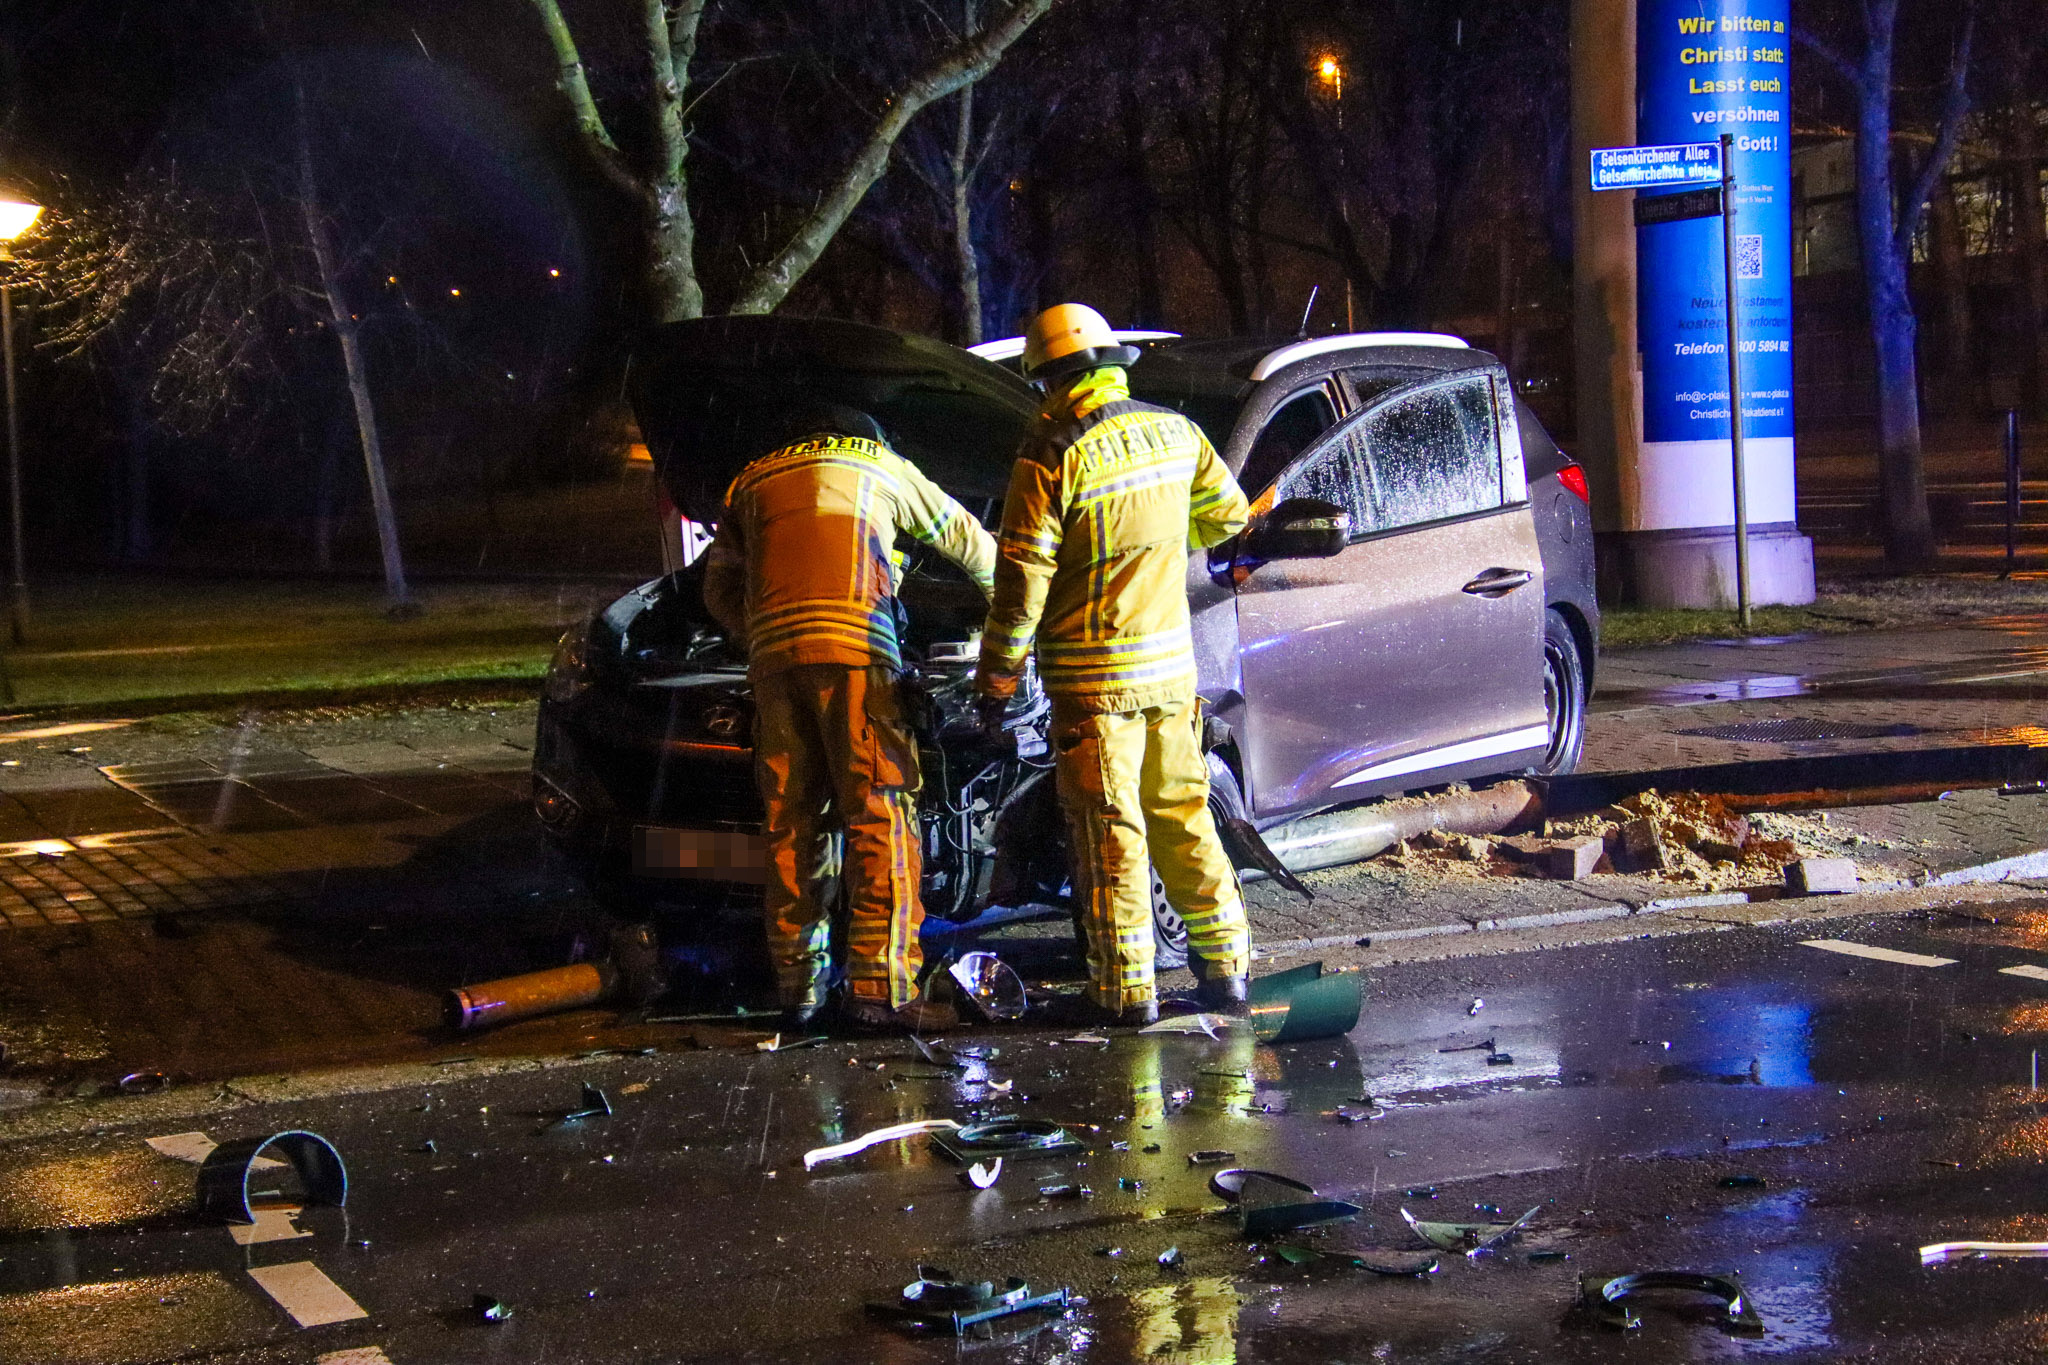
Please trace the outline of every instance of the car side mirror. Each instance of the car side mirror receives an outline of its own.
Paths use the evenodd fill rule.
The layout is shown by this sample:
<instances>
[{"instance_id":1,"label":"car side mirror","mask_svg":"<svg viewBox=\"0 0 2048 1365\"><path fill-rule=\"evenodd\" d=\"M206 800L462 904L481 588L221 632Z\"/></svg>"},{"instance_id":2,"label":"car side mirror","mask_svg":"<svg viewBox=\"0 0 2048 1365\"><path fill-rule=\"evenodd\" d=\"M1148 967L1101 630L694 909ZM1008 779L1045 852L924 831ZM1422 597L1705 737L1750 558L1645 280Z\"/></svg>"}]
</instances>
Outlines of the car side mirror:
<instances>
[{"instance_id":1,"label":"car side mirror","mask_svg":"<svg viewBox=\"0 0 2048 1365\"><path fill-rule=\"evenodd\" d=\"M1335 504L1319 498L1298 497L1285 500L1257 519L1241 534L1241 556L1261 561L1334 557L1349 545L1351 522L1348 512Z\"/></svg>"}]
</instances>

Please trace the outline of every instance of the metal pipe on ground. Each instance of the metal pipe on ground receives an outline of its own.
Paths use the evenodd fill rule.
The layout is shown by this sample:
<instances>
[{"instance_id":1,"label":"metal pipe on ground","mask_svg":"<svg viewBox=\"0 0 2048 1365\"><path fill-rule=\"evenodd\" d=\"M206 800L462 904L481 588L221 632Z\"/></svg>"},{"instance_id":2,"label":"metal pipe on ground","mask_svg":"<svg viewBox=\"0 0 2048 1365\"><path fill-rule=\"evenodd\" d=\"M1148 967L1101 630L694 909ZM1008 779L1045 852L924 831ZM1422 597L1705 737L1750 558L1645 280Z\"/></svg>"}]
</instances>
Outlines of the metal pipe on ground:
<instances>
[{"instance_id":1,"label":"metal pipe on ground","mask_svg":"<svg viewBox=\"0 0 2048 1365\"><path fill-rule=\"evenodd\" d=\"M587 962L494 980L450 990L444 1000L444 1017L450 1028L465 1031L601 1003L618 988L619 974L608 964Z\"/></svg>"},{"instance_id":2,"label":"metal pipe on ground","mask_svg":"<svg viewBox=\"0 0 2048 1365\"><path fill-rule=\"evenodd\" d=\"M1342 865L1372 857L1400 842L1432 831L1468 835L1491 835L1539 825L1543 818L1543 798L1536 788L1526 782L1510 781L1477 791L1456 791L1434 797L1389 803L1366 803L1316 814L1264 831L1265 842L1288 870L1297 873ZM1249 869L1240 873L1245 880L1257 880L1266 874Z\"/></svg>"}]
</instances>

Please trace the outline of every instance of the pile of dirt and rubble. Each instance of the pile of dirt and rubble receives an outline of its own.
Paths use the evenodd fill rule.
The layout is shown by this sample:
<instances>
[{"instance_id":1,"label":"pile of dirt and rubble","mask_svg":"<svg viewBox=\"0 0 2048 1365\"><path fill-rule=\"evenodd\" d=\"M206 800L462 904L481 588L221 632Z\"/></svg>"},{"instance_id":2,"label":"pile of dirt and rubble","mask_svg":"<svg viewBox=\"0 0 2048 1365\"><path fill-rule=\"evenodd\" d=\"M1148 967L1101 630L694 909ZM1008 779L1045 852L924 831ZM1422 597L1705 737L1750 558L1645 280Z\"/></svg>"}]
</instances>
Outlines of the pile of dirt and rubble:
<instances>
[{"instance_id":1,"label":"pile of dirt and rubble","mask_svg":"<svg viewBox=\"0 0 2048 1365\"><path fill-rule=\"evenodd\" d=\"M1817 817L1779 813L1751 816L1730 809L1720 797L1692 792L1660 793L1652 789L1591 814L1546 821L1541 833L1485 836L1432 831L1395 845L1377 860L1391 872L1440 880L1515 877L1568 879L1610 873L1656 878L1703 891L1781 883L1786 866L1806 856L1839 856L1841 839Z\"/></svg>"}]
</instances>

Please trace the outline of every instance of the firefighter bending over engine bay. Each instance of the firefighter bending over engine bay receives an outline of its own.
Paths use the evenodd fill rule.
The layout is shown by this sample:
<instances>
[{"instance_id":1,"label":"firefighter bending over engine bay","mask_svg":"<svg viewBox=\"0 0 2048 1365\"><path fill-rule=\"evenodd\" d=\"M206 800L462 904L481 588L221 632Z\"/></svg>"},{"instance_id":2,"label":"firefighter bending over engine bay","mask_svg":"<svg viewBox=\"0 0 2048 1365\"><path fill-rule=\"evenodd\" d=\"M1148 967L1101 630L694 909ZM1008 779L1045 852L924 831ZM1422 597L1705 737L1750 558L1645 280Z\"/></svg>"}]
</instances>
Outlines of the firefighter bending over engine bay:
<instances>
[{"instance_id":1,"label":"firefighter bending over engine bay","mask_svg":"<svg viewBox=\"0 0 2048 1365\"><path fill-rule=\"evenodd\" d=\"M1014 466L1005 504L993 598L975 682L984 728L997 729L1034 642L1040 678L1051 701L1058 790L1069 825L1091 977L1089 998L1099 1015L1128 1026L1157 1019L1150 870L1188 926L1190 963L1204 1008L1243 1015L1251 944L1238 882L1207 807L1208 789L1186 587L1189 548L1214 546L1240 531L1250 514L1245 498L1208 440L1191 421L1167 409L1130 400L1125 370L1138 352L1118 343L1103 316L1080 304L1061 304L1036 316L1026 333L1025 374L1046 392L1046 403Z\"/></svg>"},{"instance_id":2,"label":"firefighter bending over engine bay","mask_svg":"<svg viewBox=\"0 0 2048 1365\"><path fill-rule=\"evenodd\" d=\"M899 689L897 535L908 533L956 564L989 594L996 547L976 518L889 448L880 426L865 413L828 404L794 414L784 446L749 463L731 484L716 540L707 554L705 604L734 641L746 646L756 711L755 768L766 811L766 924L786 1027L807 1028L826 1003L833 969L829 910L818 885L827 833L834 824L845 832L844 876L850 915L841 1016L864 1029L932 1029L953 1023L949 1010L919 1000L921 847L916 800L920 779L917 746Z\"/></svg>"}]
</instances>

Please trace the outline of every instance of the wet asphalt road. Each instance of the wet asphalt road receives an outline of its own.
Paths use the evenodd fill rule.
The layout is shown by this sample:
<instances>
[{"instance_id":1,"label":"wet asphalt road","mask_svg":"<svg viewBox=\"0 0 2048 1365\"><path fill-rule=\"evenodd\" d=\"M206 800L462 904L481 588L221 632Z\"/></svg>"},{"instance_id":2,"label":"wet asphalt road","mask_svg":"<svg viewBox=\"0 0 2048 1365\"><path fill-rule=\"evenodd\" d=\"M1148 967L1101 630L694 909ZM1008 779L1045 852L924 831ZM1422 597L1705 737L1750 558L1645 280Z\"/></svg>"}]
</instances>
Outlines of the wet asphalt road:
<instances>
[{"instance_id":1,"label":"wet asphalt road","mask_svg":"<svg viewBox=\"0 0 2048 1365\"><path fill-rule=\"evenodd\" d=\"M306 1361L375 1346L391 1361L1180 1361L2035 1360L2048 1348L2048 1290L2039 1261L1919 1263L1923 1242L2047 1238L2048 1100L2029 1083L2048 1022L2048 984L1999 969L2048 963L2048 916L2018 911L1787 926L1395 967L1372 974L1364 1020L1349 1038L1266 1049L1243 1041L1121 1036L1105 1048L1052 1044L1053 1033L990 1030L969 1037L1001 1054L962 1075L937 1070L903 1043L838 1043L769 1055L714 1029L706 1047L162 1122L14 1146L0 1156L0 1361ZM1422 1250L1398 1212L1449 1221L1542 1208L1518 1244L1412 1281L1327 1265L1298 1267L1241 1240L1188 1153L1219 1148L1366 1206L1361 1218L1288 1241L1405 1256ZM278 1229L306 1235L243 1246L191 1214L194 1168L144 1144L183 1128L224 1139L289 1128L319 1131L347 1157L352 1185L347 1210L313 1209ZM1011 1113L1072 1123L1092 1148L1082 1157L1011 1162L995 1190L971 1192L926 1139L909 1139L805 1174L802 1152L890 1122ZM919 1262L1076 1290L1084 1307L1000 1323L989 1341L917 1340L867 1320L861 1305L903 1285ZM1712 1326L1700 1300L1663 1295L1627 1335L1572 1319L1578 1274L1648 1269L1737 1270L1769 1330L1745 1339ZM309 1262L366 1315L302 1330L250 1272ZM1816 935L1941 957L1949 966L1905 966L1801 946ZM589 1080L607 1089L614 1116L551 1126ZM477 1292L513 1307L502 1324L474 1316ZM1087 1184L1092 1199L1041 1199L1041 1185ZM1368 1095L1382 1117L1346 1123Z\"/></svg>"}]
</instances>

